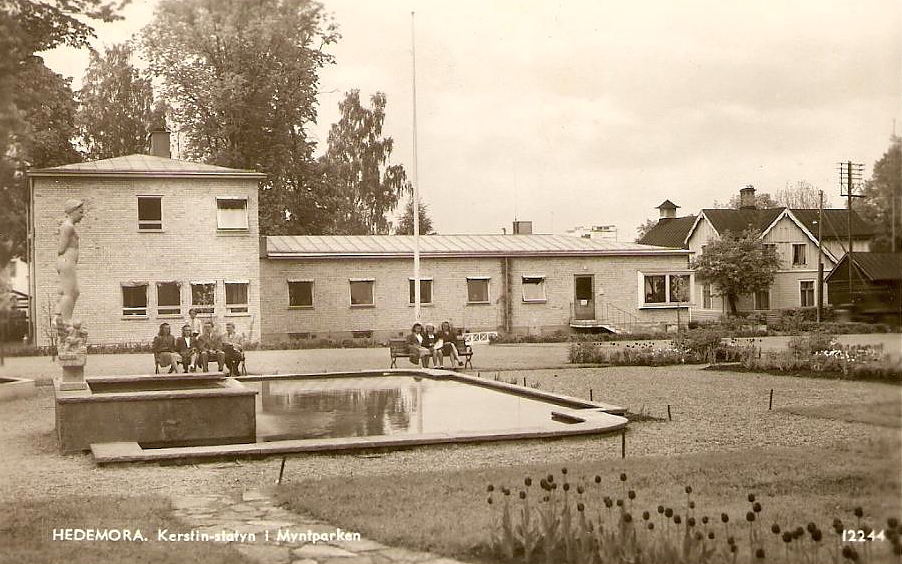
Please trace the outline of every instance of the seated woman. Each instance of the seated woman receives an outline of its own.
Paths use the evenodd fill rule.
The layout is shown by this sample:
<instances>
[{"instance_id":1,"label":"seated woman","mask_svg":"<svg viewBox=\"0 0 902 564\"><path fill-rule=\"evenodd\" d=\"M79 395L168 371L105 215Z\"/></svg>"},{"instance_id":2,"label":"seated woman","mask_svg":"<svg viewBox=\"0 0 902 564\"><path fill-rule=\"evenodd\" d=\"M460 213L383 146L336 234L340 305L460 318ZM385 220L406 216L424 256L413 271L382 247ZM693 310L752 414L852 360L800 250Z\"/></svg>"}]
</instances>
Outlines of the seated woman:
<instances>
[{"instance_id":1,"label":"seated woman","mask_svg":"<svg viewBox=\"0 0 902 564\"><path fill-rule=\"evenodd\" d=\"M452 326L448 320L441 323L441 328L438 335L443 342L442 352L451 357L452 366L456 366L460 367L465 364L460 360L457 348L455 343L459 337L457 332Z\"/></svg>"},{"instance_id":2,"label":"seated woman","mask_svg":"<svg viewBox=\"0 0 902 564\"><path fill-rule=\"evenodd\" d=\"M156 364L162 367L170 367L169 373L176 372L177 363L180 357L176 350L175 338L171 335L169 323L161 323L159 330L158 335L153 338L152 349L155 359Z\"/></svg>"},{"instance_id":3,"label":"seated woman","mask_svg":"<svg viewBox=\"0 0 902 564\"><path fill-rule=\"evenodd\" d=\"M434 325L426 324L424 331L424 337L423 346L428 348L432 357L434 367L444 368L442 352L443 348L443 340L436 334Z\"/></svg>"},{"instance_id":4,"label":"seated woman","mask_svg":"<svg viewBox=\"0 0 902 564\"><path fill-rule=\"evenodd\" d=\"M420 363L424 368L428 367L429 358L433 356L433 351L429 348L429 344L424 333L422 324L417 322L412 327L411 332L407 338L407 342L410 353L410 361L415 364Z\"/></svg>"}]
</instances>

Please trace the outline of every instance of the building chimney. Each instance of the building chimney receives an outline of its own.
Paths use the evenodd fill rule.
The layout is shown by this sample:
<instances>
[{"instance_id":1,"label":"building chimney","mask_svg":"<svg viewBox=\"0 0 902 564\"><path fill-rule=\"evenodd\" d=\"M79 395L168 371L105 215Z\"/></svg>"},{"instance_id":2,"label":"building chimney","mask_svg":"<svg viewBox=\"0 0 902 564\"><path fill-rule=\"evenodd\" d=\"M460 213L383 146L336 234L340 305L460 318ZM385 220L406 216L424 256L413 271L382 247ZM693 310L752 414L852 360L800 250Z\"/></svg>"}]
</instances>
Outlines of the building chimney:
<instances>
[{"instance_id":1,"label":"building chimney","mask_svg":"<svg viewBox=\"0 0 902 564\"><path fill-rule=\"evenodd\" d=\"M521 234L532 234L532 221L514 221L512 234L516 235Z\"/></svg>"},{"instance_id":2,"label":"building chimney","mask_svg":"<svg viewBox=\"0 0 902 564\"><path fill-rule=\"evenodd\" d=\"M165 130L154 130L149 135L150 146L149 155L165 158L171 158L170 145L170 133Z\"/></svg>"},{"instance_id":3,"label":"building chimney","mask_svg":"<svg viewBox=\"0 0 902 564\"><path fill-rule=\"evenodd\" d=\"M668 199L658 206L657 208L660 212L660 219L668 219L676 217L676 209L679 207Z\"/></svg>"},{"instance_id":4,"label":"building chimney","mask_svg":"<svg viewBox=\"0 0 902 564\"><path fill-rule=\"evenodd\" d=\"M755 196L755 189L752 185L748 185L740 190L740 209L756 209Z\"/></svg>"}]
</instances>

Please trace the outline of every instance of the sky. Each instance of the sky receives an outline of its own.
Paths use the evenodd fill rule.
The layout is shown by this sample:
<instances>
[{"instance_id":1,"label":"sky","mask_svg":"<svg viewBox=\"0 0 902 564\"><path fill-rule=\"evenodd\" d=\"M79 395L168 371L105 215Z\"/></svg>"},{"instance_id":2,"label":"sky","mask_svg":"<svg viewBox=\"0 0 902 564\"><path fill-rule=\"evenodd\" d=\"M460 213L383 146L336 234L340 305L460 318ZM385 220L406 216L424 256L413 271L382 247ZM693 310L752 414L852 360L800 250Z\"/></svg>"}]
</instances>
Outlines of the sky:
<instances>
[{"instance_id":1,"label":"sky","mask_svg":"<svg viewBox=\"0 0 902 564\"><path fill-rule=\"evenodd\" d=\"M343 35L329 50L337 61L320 72L319 121L309 132L324 151L330 125L339 118L338 104L348 90L358 88L363 99L380 90L388 96L384 134L394 139L393 163L401 163L414 178L438 233L499 233L515 219L532 221L535 233L560 233L579 225L617 225L619 241L633 241L639 223L658 216L657 205L667 198L679 205L682 216L727 200L748 183L770 194L803 180L823 190L835 207L840 207L837 162L849 160L865 164L865 176L887 149L892 132L902 133L902 4L897 0L735 1L510 0L322 0ZM97 26L96 48L128 39L153 17L154 0L133 0L123 13L125 21ZM45 54L47 65L78 83L88 62L86 50L59 49ZM416 75L417 163L413 158L412 26L415 30Z\"/></svg>"}]
</instances>

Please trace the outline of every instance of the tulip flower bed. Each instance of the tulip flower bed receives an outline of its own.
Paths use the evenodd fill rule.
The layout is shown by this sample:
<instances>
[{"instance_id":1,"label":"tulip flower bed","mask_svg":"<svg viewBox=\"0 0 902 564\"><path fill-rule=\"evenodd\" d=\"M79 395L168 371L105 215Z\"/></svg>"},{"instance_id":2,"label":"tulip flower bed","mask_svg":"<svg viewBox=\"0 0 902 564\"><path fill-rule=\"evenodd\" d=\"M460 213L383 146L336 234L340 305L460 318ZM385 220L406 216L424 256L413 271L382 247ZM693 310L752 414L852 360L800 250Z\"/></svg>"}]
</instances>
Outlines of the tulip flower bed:
<instances>
[{"instance_id":1,"label":"tulip flower bed","mask_svg":"<svg viewBox=\"0 0 902 564\"><path fill-rule=\"evenodd\" d=\"M682 364L697 364L717 361L736 362L758 356L759 350L755 343L733 339L723 342L718 335L713 342L697 343L684 339L676 339L666 346L662 346L651 343L613 343L607 344L575 343L570 346L569 361L575 364L605 364L617 366L662 366Z\"/></svg>"}]
</instances>

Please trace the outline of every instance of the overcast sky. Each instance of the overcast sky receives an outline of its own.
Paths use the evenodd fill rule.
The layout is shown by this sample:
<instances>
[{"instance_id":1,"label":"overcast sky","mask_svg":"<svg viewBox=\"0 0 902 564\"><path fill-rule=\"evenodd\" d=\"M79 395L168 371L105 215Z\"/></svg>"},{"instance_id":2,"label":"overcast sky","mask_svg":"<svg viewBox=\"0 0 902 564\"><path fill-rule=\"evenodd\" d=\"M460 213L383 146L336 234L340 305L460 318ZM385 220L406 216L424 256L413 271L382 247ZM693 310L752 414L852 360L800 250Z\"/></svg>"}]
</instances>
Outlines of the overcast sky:
<instances>
[{"instance_id":1,"label":"overcast sky","mask_svg":"<svg viewBox=\"0 0 902 564\"><path fill-rule=\"evenodd\" d=\"M416 11L416 36L419 180L420 192L440 233L498 233L515 218L533 221L535 232L558 233L577 225L617 224L620 240L633 240L638 223L657 216L656 206L666 198L678 204L683 215L725 200L747 184L771 193L803 179L824 190L835 206L840 206L836 162L847 160L866 163L866 176L888 146L895 118L897 132L902 131L902 6L898 0L707 2L482 0L445 2L404 0L324 0L340 27L342 39L331 48L337 63L321 72L319 123L311 132L325 147L329 125L338 118L337 105L347 90L360 88L362 96L385 91L388 101L385 134L395 139L394 159L412 174L411 11ZM99 25L97 47L127 39L152 17L153 1L133 0L123 22ZM78 81L87 63L87 53L59 50L45 56L51 68Z\"/></svg>"}]
</instances>

